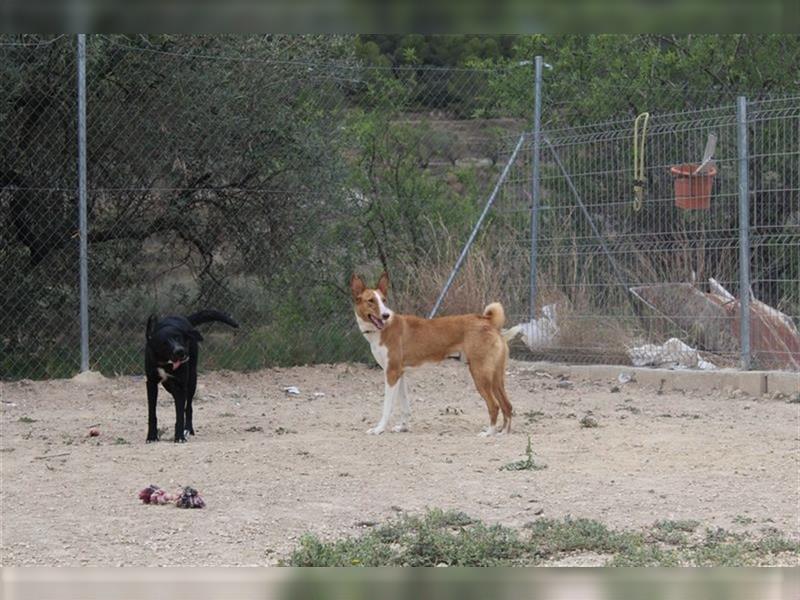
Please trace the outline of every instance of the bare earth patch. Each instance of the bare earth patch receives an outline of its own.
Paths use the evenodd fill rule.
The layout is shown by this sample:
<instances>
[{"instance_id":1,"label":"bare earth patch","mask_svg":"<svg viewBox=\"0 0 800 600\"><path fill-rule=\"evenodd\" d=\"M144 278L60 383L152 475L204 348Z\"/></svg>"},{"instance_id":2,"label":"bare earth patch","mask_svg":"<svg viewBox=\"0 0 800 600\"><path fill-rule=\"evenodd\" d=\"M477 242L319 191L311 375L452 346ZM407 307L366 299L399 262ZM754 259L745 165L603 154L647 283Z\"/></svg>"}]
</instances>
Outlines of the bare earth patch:
<instances>
[{"instance_id":1,"label":"bare earth patch","mask_svg":"<svg viewBox=\"0 0 800 600\"><path fill-rule=\"evenodd\" d=\"M2 565L7 566L53 565L265 565L287 557L306 531L325 539L356 534L401 512L423 512L428 508L457 509L484 521L517 528L541 518L593 518L612 528L639 530L662 520L694 520L702 527L749 533L775 528L794 540L800 539L797 509L800 405L724 393L658 393L630 383L613 392L614 383L564 385L521 361L510 364L507 386L515 411L512 435L478 438L487 414L464 366L453 361L411 373L412 432L369 436L365 433L379 418L383 392L382 371L359 365L322 365L244 374L223 372L201 374L194 418L198 435L182 446L167 441L175 421L170 395L159 392L159 426L167 431L161 443L145 445L146 421L145 385L142 377L1 383ZM151 482L173 492L179 485L191 485L202 492L208 507L196 511L141 504L136 493ZM524 459L528 433L531 437L533 457L542 470L501 470L501 466ZM598 426L587 428L580 423L588 414ZM298 397L282 391L287 386L298 386ZM96 438L87 434L92 426L101 432Z\"/></svg>"}]
</instances>

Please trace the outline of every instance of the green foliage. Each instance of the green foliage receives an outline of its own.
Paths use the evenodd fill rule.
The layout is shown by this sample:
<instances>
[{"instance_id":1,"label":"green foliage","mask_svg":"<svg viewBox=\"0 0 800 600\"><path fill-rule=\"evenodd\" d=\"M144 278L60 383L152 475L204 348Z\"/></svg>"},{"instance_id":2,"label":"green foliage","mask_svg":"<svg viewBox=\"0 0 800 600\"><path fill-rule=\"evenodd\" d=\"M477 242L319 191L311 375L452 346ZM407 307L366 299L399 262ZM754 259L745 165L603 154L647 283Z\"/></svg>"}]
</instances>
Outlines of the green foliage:
<instances>
[{"instance_id":1,"label":"green foliage","mask_svg":"<svg viewBox=\"0 0 800 600\"><path fill-rule=\"evenodd\" d=\"M732 104L736 93L747 93L752 97L771 92L786 93L794 87L793 75L783 67L800 61L800 37L786 35L646 35L539 35L518 37L515 46L516 58L529 60L539 53L554 68L545 72L548 97L556 102L568 102L562 113L572 125L638 114L643 111L664 112L704 107L726 101Z\"/></svg>"},{"instance_id":2,"label":"green foliage","mask_svg":"<svg viewBox=\"0 0 800 600\"><path fill-rule=\"evenodd\" d=\"M313 536L304 536L288 561L290 566L436 566L443 563L449 566L494 566L512 563L524 553L524 545L513 530L498 525L488 526L468 518L463 513L434 510L421 517L407 516L394 523L380 527L359 538L348 538L330 543L325 543Z\"/></svg>"},{"instance_id":3,"label":"green foliage","mask_svg":"<svg viewBox=\"0 0 800 600\"><path fill-rule=\"evenodd\" d=\"M682 566L680 555L672 549L665 548L655 545L638 545L630 548L627 552L620 554L614 556L606 565L610 567L671 567Z\"/></svg>"},{"instance_id":4,"label":"green foliage","mask_svg":"<svg viewBox=\"0 0 800 600\"><path fill-rule=\"evenodd\" d=\"M533 455L530 435L527 435L526 458L521 460L509 463L500 467L500 470L510 471L533 470L541 470L546 468L546 465L542 465L535 462Z\"/></svg>"},{"instance_id":5,"label":"green foliage","mask_svg":"<svg viewBox=\"0 0 800 600\"><path fill-rule=\"evenodd\" d=\"M355 146L363 149L352 172L351 186L360 191L358 200L360 213L358 217L368 254L379 259L383 267L394 274L398 264L415 264L430 245L427 236L430 222L440 222L456 235L473 223L477 213L477 206L472 197L456 193L443 178L434 176L426 167L436 148L431 146L437 140L425 122L410 125L392 122L384 114L374 113L361 115L351 123Z\"/></svg>"},{"instance_id":6,"label":"green foliage","mask_svg":"<svg viewBox=\"0 0 800 600\"><path fill-rule=\"evenodd\" d=\"M357 56L370 64L383 66L420 65L443 67L459 67L468 65L470 61L475 59L498 60L512 55L514 36L468 35L432 35L407 34L403 35L359 35L355 41Z\"/></svg>"},{"instance_id":7,"label":"green foliage","mask_svg":"<svg viewBox=\"0 0 800 600\"><path fill-rule=\"evenodd\" d=\"M318 566L339 567L362 566L366 567L391 565L395 563L390 547L374 537L369 537L362 539L349 538L331 543L324 543L314 536L305 534L300 540L300 546L293 554L289 566Z\"/></svg>"},{"instance_id":8,"label":"green foliage","mask_svg":"<svg viewBox=\"0 0 800 600\"><path fill-rule=\"evenodd\" d=\"M691 533L695 531L699 525L699 522L695 520L660 520L655 523L655 528L667 532L679 531L682 532Z\"/></svg>"},{"instance_id":9,"label":"green foliage","mask_svg":"<svg viewBox=\"0 0 800 600\"><path fill-rule=\"evenodd\" d=\"M659 522L651 530L642 532L614 531L599 522L588 519L540 519L529 524L521 531L499 525L487 525L460 512L435 509L421 516L406 515L375 528L360 536L325 542L312 535L303 536L285 564L292 566L496 566L538 565L584 554L604 558L609 566L733 566L766 565L784 562L800 550L800 545L774 532L761 538L747 538L709 530L700 542L691 542L684 536L668 547L654 534L672 526L666 521ZM693 528L689 522L672 522L682 532Z\"/></svg>"},{"instance_id":10,"label":"green foliage","mask_svg":"<svg viewBox=\"0 0 800 600\"><path fill-rule=\"evenodd\" d=\"M611 554L625 551L632 546L641 542L640 538L633 534L621 534L610 531L607 527L600 523L589 519L573 519L568 517L562 521L547 519L541 519L530 524L530 543L536 554L543 556L579 551L593 552L600 554Z\"/></svg>"}]
</instances>

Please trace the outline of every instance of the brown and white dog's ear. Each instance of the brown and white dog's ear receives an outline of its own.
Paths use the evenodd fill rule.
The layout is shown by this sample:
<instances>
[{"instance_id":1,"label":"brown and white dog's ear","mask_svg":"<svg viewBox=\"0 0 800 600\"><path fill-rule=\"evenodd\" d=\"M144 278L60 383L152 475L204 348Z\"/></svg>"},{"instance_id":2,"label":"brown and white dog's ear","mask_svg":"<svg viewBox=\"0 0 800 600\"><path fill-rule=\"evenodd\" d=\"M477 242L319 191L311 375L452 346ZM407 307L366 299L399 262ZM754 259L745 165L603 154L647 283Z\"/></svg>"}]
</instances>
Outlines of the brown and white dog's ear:
<instances>
[{"instance_id":1,"label":"brown and white dog's ear","mask_svg":"<svg viewBox=\"0 0 800 600\"><path fill-rule=\"evenodd\" d=\"M352 295L354 300L356 300L366 288L366 286L361 278L357 274L352 274L350 282L350 287Z\"/></svg>"},{"instance_id":2,"label":"brown and white dog's ear","mask_svg":"<svg viewBox=\"0 0 800 600\"><path fill-rule=\"evenodd\" d=\"M384 271L381 275L377 284L376 285L376 289L381 292L384 297L387 297L387 295L389 284L389 278L388 274Z\"/></svg>"}]
</instances>

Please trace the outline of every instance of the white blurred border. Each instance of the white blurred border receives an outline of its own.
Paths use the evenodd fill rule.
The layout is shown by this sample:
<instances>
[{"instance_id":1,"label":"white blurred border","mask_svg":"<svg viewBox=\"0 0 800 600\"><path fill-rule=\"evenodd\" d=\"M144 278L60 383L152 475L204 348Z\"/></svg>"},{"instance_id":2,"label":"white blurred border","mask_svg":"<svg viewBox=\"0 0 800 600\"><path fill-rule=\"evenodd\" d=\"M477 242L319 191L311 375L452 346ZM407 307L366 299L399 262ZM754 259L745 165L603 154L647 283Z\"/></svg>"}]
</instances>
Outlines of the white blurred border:
<instances>
[{"instance_id":1,"label":"white blurred border","mask_svg":"<svg viewBox=\"0 0 800 600\"><path fill-rule=\"evenodd\" d=\"M542 598L557 600L619 600L653 598L668 600L797 600L800 596L800 570L796 569L541 569L490 568L486 569L396 569L196 568L127 569L91 568L3 568L0 598L4 600L213 600L278 599L297 600L331 598L419 599L449 597L467 600Z\"/></svg>"}]
</instances>

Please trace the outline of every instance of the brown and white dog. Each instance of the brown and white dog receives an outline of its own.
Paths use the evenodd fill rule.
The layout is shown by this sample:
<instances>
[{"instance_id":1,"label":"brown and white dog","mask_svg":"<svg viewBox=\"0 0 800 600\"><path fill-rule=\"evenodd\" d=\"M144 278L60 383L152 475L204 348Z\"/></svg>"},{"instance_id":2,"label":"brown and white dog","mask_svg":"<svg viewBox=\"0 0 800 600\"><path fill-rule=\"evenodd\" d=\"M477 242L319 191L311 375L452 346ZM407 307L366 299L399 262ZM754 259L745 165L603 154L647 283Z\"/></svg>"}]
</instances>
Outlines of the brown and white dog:
<instances>
[{"instance_id":1,"label":"brown and white dog","mask_svg":"<svg viewBox=\"0 0 800 600\"><path fill-rule=\"evenodd\" d=\"M350 284L358 327L370 344L372 353L385 374L385 395L381 420L368 433L379 434L385 431L395 403L400 404L400 421L392 430L396 432L408 431L410 408L405 375L408 368L432 362L439 362L458 352L465 358L477 390L486 402L490 425L480 433L485 436L510 431L512 408L504 387L504 378L509 349L505 337L501 332L505 317L502 305L496 302L488 305L481 314L472 314L426 319L414 316L397 314L387 307L388 274L383 273L374 288L368 288L360 276L352 275ZM498 412L503 414L503 425L497 429Z\"/></svg>"}]
</instances>

